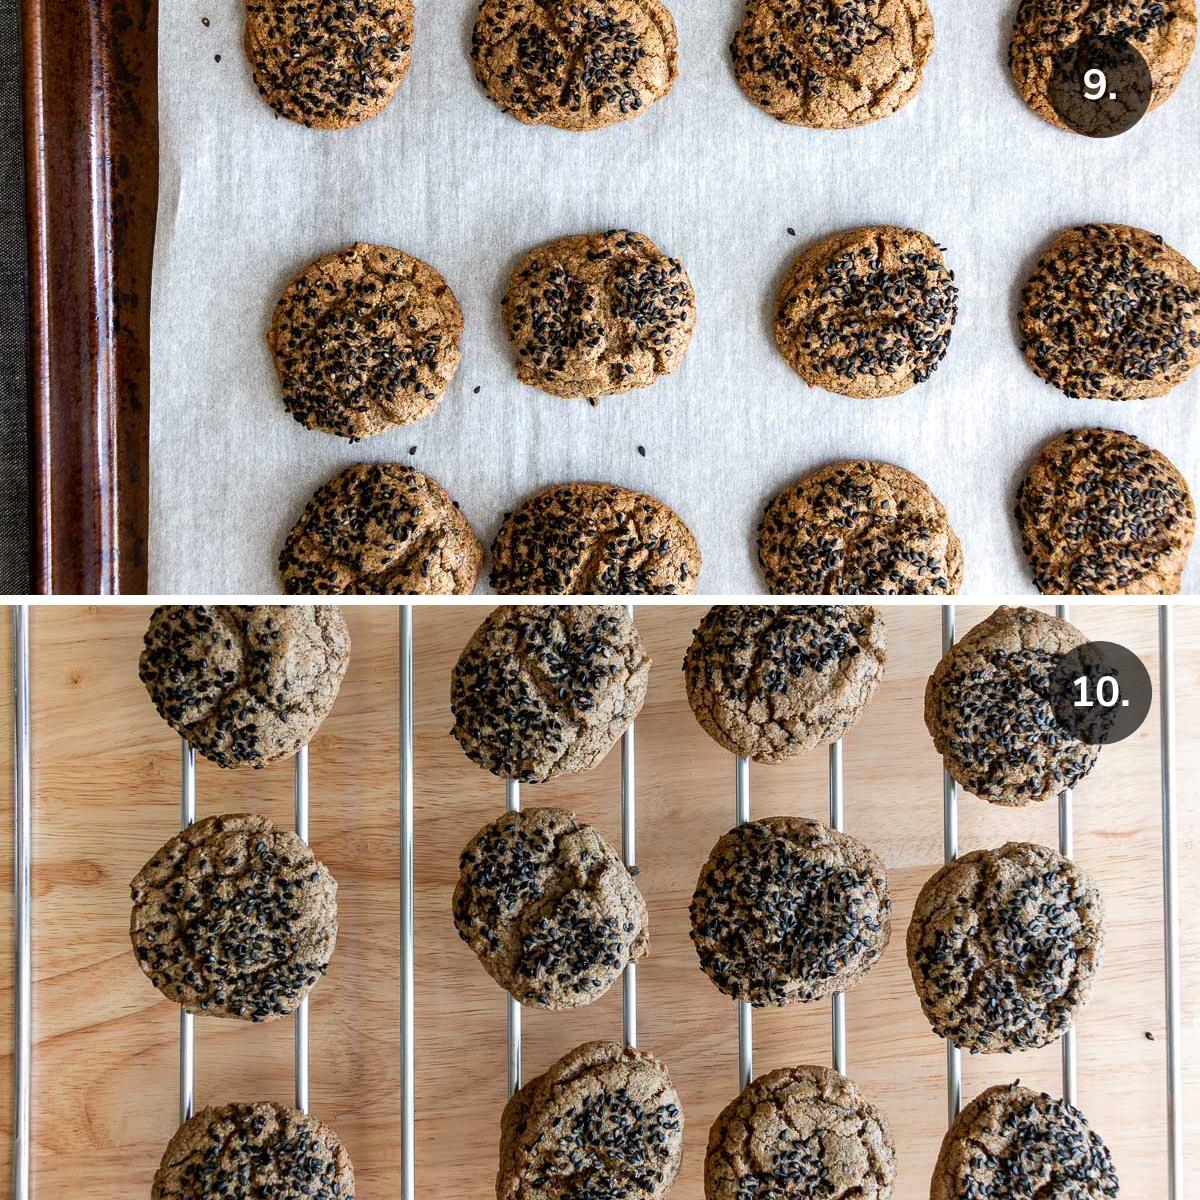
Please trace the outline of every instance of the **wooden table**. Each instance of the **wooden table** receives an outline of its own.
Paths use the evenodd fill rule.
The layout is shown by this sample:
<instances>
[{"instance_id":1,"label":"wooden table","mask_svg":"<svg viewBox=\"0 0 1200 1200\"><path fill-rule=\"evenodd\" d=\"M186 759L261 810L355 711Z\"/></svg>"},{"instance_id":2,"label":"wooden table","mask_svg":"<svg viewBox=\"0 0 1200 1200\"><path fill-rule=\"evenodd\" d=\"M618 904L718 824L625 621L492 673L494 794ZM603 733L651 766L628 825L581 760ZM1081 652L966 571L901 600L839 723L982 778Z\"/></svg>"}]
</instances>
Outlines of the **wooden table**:
<instances>
[{"instance_id":1,"label":"wooden table","mask_svg":"<svg viewBox=\"0 0 1200 1200\"><path fill-rule=\"evenodd\" d=\"M152 708L135 674L145 608L37 608L32 630L35 767L35 1197L93 1200L146 1196L160 1153L176 1124L177 1012L143 978L128 947L128 879L177 826L179 743ZM311 749L312 844L340 881L341 934L332 970L313 995L312 1110L341 1133L355 1161L361 1199L399 1194L397 712L397 613L393 607L346 607L355 649L341 697ZM503 807L503 785L471 764L447 734L449 668L486 608L460 605L416 610L417 1184L421 1200L483 1200L492 1194L499 1113L505 1098L504 998L455 934L448 909L460 847ZM875 971L848 1000L849 1072L891 1118L900 1154L896 1200L923 1200L944 1124L944 1049L923 1020L904 961L903 934L917 889L941 861L941 770L920 718L923 682L940 654L936 607L889 608L890 658L886 683L845 745L846 826L886 856L895 904L894 940ZM687 904L700 866L716 838L733 824L733 761L700 730L686 705L679 668L699 607L641 607L637 620L656 663L637 738L640 883L650 904L652 949L640 972L640 1041L668 1062L682 1098L688 1134L677 1198L698 1198L708 1125L737 1091L735 1008L699 972L687 933ZM1135 737L1103 751L1095 772L1076 792L1077 858L1099 878L1108 906L1107 957L1096 993L1079 1026L1079 1103L1109 1144L1131 1200L1157 1200L1166 1190L1157 709ZM197 1021L198 1102L291 1097L291 1027ZM1178 775L1184 893L1196 870L1200 816L1190 792L1200 764L1200 610L1177 609ZM755 1025L755 1069L830 1058L828 1004L759 1013ZM225 773L200 761L199 814L253 809L290 822L292 773L286 762L259 773ZM527 1079L580 1040L621 1036L619 987L592 1007L570 1014L526 1013ZM826 758L821 752L788 765L752 769L753 814L826 814ZM587 776L525 789L525 804L564 804L619 841L619 754ZM965 795L960 802L963 849L1019 838L1056 844L1055 810L1000 810ZM1076 605L1072 617L1091 637L1123 641L1157 671L1154 608ZM967 1058L965 1094L1014 1077L1051 1092L1058 1087L1058 1049L1004 1058ZM1185 904L1185 1065L1190 1085L1200 1080L1195 998L1200 980L1200 916ZM0 1179L8 1180L11 1059L6 1037L0 1049ZM11 779L8 688L0 701L0 777ZM9 1029L12 999L7 949L0 981L0 1028ZM12 908L7 888L0 897L0 928L7 943ZM0 843L0 875L11 876L11 843ZM0 623L0 661L8 663L8 619ZM987 610L959 609L961 631ZM1188 1181L1200 1186L1200 1154L1193 1154ZM1194 1102L1188 1114L1192 1145L1198 1124Z\"/></svg>"}]
</instances>

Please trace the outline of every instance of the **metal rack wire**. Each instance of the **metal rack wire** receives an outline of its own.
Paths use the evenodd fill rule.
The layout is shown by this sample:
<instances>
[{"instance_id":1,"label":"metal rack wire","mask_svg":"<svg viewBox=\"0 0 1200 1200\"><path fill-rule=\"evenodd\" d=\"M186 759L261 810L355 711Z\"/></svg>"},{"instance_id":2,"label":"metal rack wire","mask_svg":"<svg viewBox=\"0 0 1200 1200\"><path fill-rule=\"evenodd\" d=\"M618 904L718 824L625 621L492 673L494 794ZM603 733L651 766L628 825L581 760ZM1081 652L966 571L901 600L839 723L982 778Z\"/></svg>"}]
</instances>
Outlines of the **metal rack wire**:
<instances>
[{"instance_id":1,"label":"metal rack wire","mask_svg":"<svg viewBox=\"0 0 1200 1200\"><path fill-rule=\"evenodd\" d=\"M632 869L636 868L636 797L635 786L636 766L634 722L631 722L621 739L621 831L622 859L626 867ZM522 1013L520 1003L510 994L506 992L507 1030L508 1094L512 1096L522 1085L523 1072L522 1051ZM624 1045L631 1048L637 1046L637 965L630 960L622 974L622 1032ZM506 812L519 812L521 808L520 783L509 779L506 783ZM634 615L634 606L626 605L626 612L632 621Z\"/></svg>"}]
</instances>

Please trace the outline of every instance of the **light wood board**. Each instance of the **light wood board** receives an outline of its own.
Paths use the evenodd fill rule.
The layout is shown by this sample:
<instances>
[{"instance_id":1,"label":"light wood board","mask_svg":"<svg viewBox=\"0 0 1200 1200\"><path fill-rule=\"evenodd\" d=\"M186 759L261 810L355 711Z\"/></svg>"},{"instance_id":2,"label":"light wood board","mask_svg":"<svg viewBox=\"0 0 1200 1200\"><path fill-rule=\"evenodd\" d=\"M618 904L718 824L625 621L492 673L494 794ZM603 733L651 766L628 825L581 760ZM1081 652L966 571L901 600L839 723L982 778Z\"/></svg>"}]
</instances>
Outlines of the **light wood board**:
<instances>
[{"instance_id":1,"label":"light wood board","mask_svg":"<svg viewBox=\"0 0 1200 1200\"><path fill-rule=\"evenodd\" d=\"M37 608L33 618L33 708L35 751L35 1029L34 1196L105 1200L146 1195L162 1148L176 1125L177 1010L147 984L128 949L128 879L177 825L179 741L157 717L135 674L146 608ZM397 618L395 607L346 607L355 646L343 694L311 749L312 844L340 881L341 929L337 954L312 1003L312 1109L343 1136L355 1161L360 1200L399 1194ZM504 998L454 932L448 908L460 847L503 807L503 785L471 764L449 736L448 672L485 608L446 606L415 611L418 1195L424 1200L484 1200L492 1194L499 1113L505 1098ZM669 1063L688 1122L684 1165L674 1196L698 1198L708 1126L737 1090L735 1008L699 972L687 933L687 905L699 868L717 837L733 824L733 762L695 724L683 694L680 661L701 607L639 606L637 620L655 661L648 701L637 726L638 856L651 916L652 949L640 972L640 1041ZM920 718L924 680L940 655L937 608L890 607L888 680L845 746L846 826L886 856L895 904L894 942L863 987L849 997L849 1072L891 1118L900 1152L897 1200L924 1200L945 1117L943 1046L926 1027L904 963L903 933L918 888L941 861L941 771ZM1136 737L1102 752L1097 769L1076 793L1077 858L1098 877L1108 905L1108 947L1100 984L1079 1028L1079 1103L1112 1147L1127 1197L1156 1200L1166 1193L1157 709ZM291 1023L252 1027L211 1019L196 1022L199 1103L291 1096ZM1200 818L1192 788L1200 764L1200 609L1177 609L1180 845L1185 896L1200 862ZM287 763L256 773L225 773L201 761L197 775L200 814L251 809L290 822L292 773ZM760 1013L755 1022L755 1068L829 1059L829 1005L822 1004ZM621 1036L619 988L580 1013L525 1015L527 1078L582 1039ZM826 756L821 752L788 765L752 768L753 813L826 814ZM563 804L619 840L619 754L587 776L524 789L525 804ZM1001 811L966 795L960 800L963 849L1019 838L1056 844L1054 807ZM1155 611L1150 607L1074 606L1073 618L1090 636L1125 642L1157 672ZM1046 1090L1057 1089L1058 1049L1005 1058L967 1058L965 1093L1017 1077ZM1195 986L1200 983L1200 915L1185 903L1185 1061L1190 1086L1198 1080ZM7 1194L11 1061L6 1034L0 1046L0 1195ZM11 822L11 701L2 688L0 757L6 830ZM10 954L0 969L0 1029L11 1017ZM0 925L7 943L12 905L6 888L0 897ZM0 840L0 872L11 878L11 843ZM8 614L0 626L0 663L8 664ZM961 608L960 631L988 610ZM1200 1185L1200 1150L1188 1178ZM1189 1144L1200 1123L1190 1106Z\"/></svg>"}]
</instances>

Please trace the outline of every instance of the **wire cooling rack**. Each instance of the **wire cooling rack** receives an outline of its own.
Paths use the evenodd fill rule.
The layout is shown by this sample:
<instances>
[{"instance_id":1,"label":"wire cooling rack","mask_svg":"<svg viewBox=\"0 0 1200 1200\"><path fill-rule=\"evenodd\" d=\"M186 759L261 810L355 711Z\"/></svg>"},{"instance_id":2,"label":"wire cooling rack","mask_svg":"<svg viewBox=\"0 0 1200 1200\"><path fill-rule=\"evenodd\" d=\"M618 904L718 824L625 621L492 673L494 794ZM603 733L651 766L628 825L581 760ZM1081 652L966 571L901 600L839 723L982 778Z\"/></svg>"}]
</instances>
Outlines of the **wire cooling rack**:
<instances>
[{"instance_id":1,"label":"wire cooling rack","mask_svg":"<svg viewBox=\"0 0 1200 1200\"><path fill-rule=\"evenodd\" d=\"M30 714L30 628L27 604L12 609L14 865L13 952L13 1043L12 1200L31 1200L31 1135L33 1068L32 1024L33 1014L31 938L33 911L31 885L34 750ZM1177 836L1175 802L1174 612L1169 605L1158 606L1161 817L1162 850L1168 1200L1183 1200L1183 1177ZM399 818L401 849L401 1031L401 1200L415 1200L413 804L413 607L401 604L398 615L400 643ZM628 867L636 863L635 733L632 724L622 739L621 786L622 856ZM181 1122L193 1113L195 1087L195 1030L192 1015L180 1012L179 1113ZM308 1110L308 1002L294 1016L295 1107ZM838 741L828 751L829 824L840 831L844 826L843 747ZM195 752L181 740L180 827L185 829L196 817ZM304 748L293 760L296 834L308 840L308 751ZM944 859L950 863L958 854L957 787L947 773L943 783ZM508 997L508 1070L510 1094L521 1085L521 1007ZM753 1078L752 1008L737 1004L739 1077L743 1089ZM833 1068L845 1074L847 1062L845 996L838 994L830 1000ZM626 1045L636 1046L637 966L629 963L623 975L623 1038ZM946 1042L948 1121L953 1122L962 1105L962 1067L960 1050ZM735 816L738 824L750 818L750 761L740 757L735 763ZM1062 1040L1062 1091L1068 1102L1075 1097L1075 1037L1073 1029ZM1073 850L1072 795L1067 791L1059 797L1059 849L1069 857ZM955 606L944 605L941 612L943 652L955 644ZM520 784L506 783L506 807L520 808ZM1058 615L1067 617L1067 606L1058 606Z\"/></svg>"}]
</instances>

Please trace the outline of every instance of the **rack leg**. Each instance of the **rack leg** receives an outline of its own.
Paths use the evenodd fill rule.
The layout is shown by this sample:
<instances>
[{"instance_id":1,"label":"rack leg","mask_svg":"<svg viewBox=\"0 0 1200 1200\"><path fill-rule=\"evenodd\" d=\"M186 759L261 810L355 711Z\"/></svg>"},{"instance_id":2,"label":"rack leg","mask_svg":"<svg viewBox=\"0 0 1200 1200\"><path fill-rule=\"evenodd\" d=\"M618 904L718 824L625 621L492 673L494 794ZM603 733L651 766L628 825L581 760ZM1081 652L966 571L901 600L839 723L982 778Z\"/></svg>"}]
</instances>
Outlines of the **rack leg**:
<instances>
[{"instance_id":1,"label":"rack leg","mask_svg":"<svg viewBox=\"0 0 1200 1200\"><path fill-rule=\"evenodd\" d=\"M1179 997L1181 993L1179 950L1177 835L1174 799L1175 772L1174 613L1169 604L1159 606L1159 639L1160 673L1159 687L1163 870L1163 913L1164 935L1168 1151L1168 1200L1181 1200L1183 1193L1183 1125Z\"/></svg>"},{"instance_id":2,"label":"rack leg","mask_svg":"<svg viewBox=\"0 0 1200 1200\"><path fill-rule=\"evenodd\" d=\"M845 832L843 777L843 742L839 739L829 747L828 765L829 783L829 821L831 828L839 832ZM833 994L831 1001L832 1064L834 1070L844 1075L847 1068L846 1023L846 998L843 992Z\"/></svg>"},{"instance_id":3,"label":"rack leg","mask_svg":"<svg viewBox=\"0 0 1200 1200\"><path fill-rule=\"evenodd\" d=\"M633 724L624 733L622 740L621 767L622 825L622 856L626 867L633 868L636 864L636 803L635 780L635 736ZM626 1047L637 1047L637 964L630 960L623 971L623 1039ZM628 606L629 616L633 616L633 606Z\"/></svg>"},{"instance_id":4,"label":"rack leg","mask_svg":"<svg viewBox=\"0 0 1200 1200\"><path fill-rule=\"evenodd\" d=\"M1077 1104L1076 1030L1073 1024L1065 1033L1061 1041L1061 1070L1063 1099L1073 1106ZM1068 789L1060 793L1058 800L1058 827L1059 853L1070 860L1074 857L1073 792ZM1069 605L1056 605L1056 616L1062 620L1070 620Z\"/></svg>"},{"instance_id":5,"label":"rack leg","mask_svg":"<svg viewBox=\"0 0 1200 1200\"><path fill-rule=\"evenodd\" d=\"M744 1090L753 1081L753 1015L751 1005L744 1001L737 1001L738 1031L739 1071L740 1090ZM738 756L735 765L735 822L740 825L750 820L750 797L749 758Z\"/></svg>"},{"instance_id":6,"label":"rack leg","mask_svg":"<svg viewBox=\"0 0 1200 1200\"><path fill-rule=\"evenodd\" d=\"M948 864L958 858L959 848L957 787L949 772L943 770L944 862ZM946 1044L947 1101L948 1123L952 1124L959 1114L962 1106L961 1051L947 1039ZM956 616L954 604L942 605L941 616L943 655L953 648L956 635Z\"/></svg>"},{"instance_id":7,"label":"rack leg","mask_svg":"<svg viewBox=\"0 0 1200 1200\"><path fill-rule=\"evenodd\" d=\"M507 1016L508 1090L510 1098L522 1085L522 1016L520 1004L511 994L506 994ZM514 780L506 781L506 812L519 812L521 808L520 783Z\"/></svg>"},{"instance_id":8,"label":"rack leg","mask_svg":"<svg viewBox=\"0 0 1200 1200\"><path fill-rule=\"evenodd\" d=\"M413 632L412 605L400 606L400 818L401 886L400 890L401 928L400 966L401 1000L401 1200L415 1200L414 949L414 779L413 756Z\"/></svg>"},{"instance_id":9,"label":"rack leg","mask_svg":"<svg viewBox=\"0 0 1200 1200\"><path fill-rule=\"evenodd\" d=\"M294 1053L295 1107L306 1114L309 1110L309 1003L307 995L294 1014ZM294 762L294 792L295 832L306 844L309 839L309 783L308 774L309 756L308 747L304 746L297 752Z\"/></svg>"},{"instance_id":10,"label":"rack leg","mask_svg":"<svg viewBox=\"0 0 1200 1200\"><path fill-rule=\"evenodd\" d=\"M181 1008L179 1018L179 1119L181 1124L189 1119L194 1113L195 1078L194 1073L194 1016ZM195 777L195 749L181 736L180 803L180 830L186 829L196 822Z\"/></svg>"},{"instance_id":11,"label":"rack leg","mask_svg":"<svg viewBox=\"0 0 1200 1200\"><path fill-rule=\"evenodd\" d=\"M14 1102L12 1136L12 1200L28 1200L30 1184L32 1086L32 1006L31 879L32 857L31 733L29 680L30 668L29 608L26 604L13 607L11 648L13 676L14 749L14 977L13 1042Z\"/></svg>"}]
</instances>

